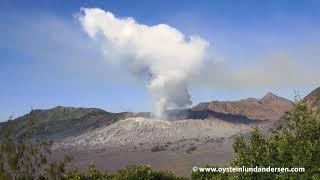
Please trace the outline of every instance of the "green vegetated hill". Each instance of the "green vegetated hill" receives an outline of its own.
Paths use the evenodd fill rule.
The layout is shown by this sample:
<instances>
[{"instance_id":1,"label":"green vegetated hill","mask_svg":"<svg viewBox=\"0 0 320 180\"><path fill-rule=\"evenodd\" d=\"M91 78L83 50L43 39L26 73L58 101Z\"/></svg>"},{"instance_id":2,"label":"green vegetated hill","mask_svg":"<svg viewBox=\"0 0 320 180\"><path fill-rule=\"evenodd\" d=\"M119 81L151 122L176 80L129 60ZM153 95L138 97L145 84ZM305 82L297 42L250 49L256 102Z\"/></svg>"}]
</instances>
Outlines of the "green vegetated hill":
<instances>
[{"instance_id":1,"label":"green vegetated hill","mask_svg":"<svg viewBox=\"0 0 320 180\"><path fill-rule=\"evenodd\" d=\"M26 120L30 118L34 120L34 124L36 135L44 135L49 138L53 140L60 140L67 137L71 136L75 136L81 134L85 132L90 131L103 126L107 126L123 118L139 116L141 115L138 113L123 112L121 113L113 113L107 112L103 110L95 108L83 108L65 107L59 106L54 108L46 110L41 110L39 109L33 110L29 113L12 121L17 124L17 132L22 131L26 126Z\"/></svg>"}]
</instances>

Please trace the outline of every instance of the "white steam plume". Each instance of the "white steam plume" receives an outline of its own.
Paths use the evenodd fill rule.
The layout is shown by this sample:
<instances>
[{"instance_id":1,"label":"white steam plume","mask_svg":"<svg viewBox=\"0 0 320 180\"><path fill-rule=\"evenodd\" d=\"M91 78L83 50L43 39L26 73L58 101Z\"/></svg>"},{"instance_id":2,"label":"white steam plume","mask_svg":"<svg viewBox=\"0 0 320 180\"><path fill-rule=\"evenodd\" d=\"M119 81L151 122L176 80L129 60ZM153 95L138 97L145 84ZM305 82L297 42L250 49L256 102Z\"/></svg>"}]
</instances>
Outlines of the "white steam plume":
<instances>
[{"instance_id":1,"label":"white steam plume","mask_svg":"<svg viewBox=\"0 0 320 180\"><path fill-rule=\"evenodd\" d=\"M79 19L86 33L92 38L97 39L103 43L103 51L108 61L127 64L133 70L133 74L141 78L141 74L146 75L148 80L146 87L150 92L154 100L154 115L160 117L169 106L183 107L191 104L190 96L187 88L191 77L200 70L205 58L209 43L203 39L197 36L191 36L187 38L178 30L165 24L160 24L153 26L146 25L137 23L132 17L122 18L115 17L112 13L96 8L82 8L83 16L82 14Z\"/></svg>"}]
</instances>

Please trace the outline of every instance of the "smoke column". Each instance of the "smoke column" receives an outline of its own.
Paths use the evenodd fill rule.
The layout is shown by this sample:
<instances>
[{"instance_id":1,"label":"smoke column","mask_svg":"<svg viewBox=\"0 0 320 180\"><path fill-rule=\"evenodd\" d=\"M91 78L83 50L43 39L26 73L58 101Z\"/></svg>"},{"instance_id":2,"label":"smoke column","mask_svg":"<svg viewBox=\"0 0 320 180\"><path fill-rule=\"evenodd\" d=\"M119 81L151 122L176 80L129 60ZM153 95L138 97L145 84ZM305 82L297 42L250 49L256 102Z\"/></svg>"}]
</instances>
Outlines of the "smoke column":
<instances>
[{"instance_id":1,"label":"smoke column","mask_svg":"<svg viewBox=\"0 0 320 180\"><path fill-rule=\"evenodd\" d=\"M147 79L146 86L152 96L154 104L153 114L158 117L162 116L164 111L169 107L184 107L192 104L190 95L187 88L191 77L200 70L203 65L209 44L207 41L197 36L184 37L186 36L176 29L165 24L160 24L152 26L137 23L132 17L121 18L115 17L112 13L96 8L83 8L79 20L84 30L90 38L97 40L101 43L102 50L107 60L113 63L125 63L132 70L132 74L140 78Z\"/></svg>"}]
</instances>

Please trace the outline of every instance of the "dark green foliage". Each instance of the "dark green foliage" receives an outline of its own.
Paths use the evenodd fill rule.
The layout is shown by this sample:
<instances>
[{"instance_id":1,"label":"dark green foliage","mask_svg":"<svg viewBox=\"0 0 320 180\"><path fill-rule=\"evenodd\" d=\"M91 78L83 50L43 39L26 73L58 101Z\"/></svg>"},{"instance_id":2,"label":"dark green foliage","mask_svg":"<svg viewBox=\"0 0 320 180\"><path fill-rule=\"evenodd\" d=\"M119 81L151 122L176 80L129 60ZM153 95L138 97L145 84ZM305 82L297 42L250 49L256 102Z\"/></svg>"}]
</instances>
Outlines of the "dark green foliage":
<instances>
[{"instance_id":1,"label":"dark green foliage","mask_svg":"<svg viewBox=\"0 0 320 180\"><path fill-rule=\"evenodd\" d=\"M203 172L195 171L197 172L192 172L191 179L196 179L205 180L209 179L220 180L231 179L231 178L230 174L225 173L221 173L215 172L217 173L211 172ZM211 166L207 165L203 167L207 168L211 168L209 167L216 168L220 168L217 166Z\"/></svg>"},{"instance_id":2,"label":"dark green foliage","mask_svg":"<svg viewBox=\"0 0 320 180\"><path fill-rule=\"evenodd\" d=\"M27 121L24 130L18 133L19 134L15 133L16 122L8 120L10 121L1 124L0 131L0 180L15 179L61 179L63 175L65 166L72 158L66 156L66 157L63 161L59 162L54 161L49 163L48 158L51 153L50 149L52 142L47 141L46 139L40 136L35 136L33 131L34 121L31 116Z\"/></svg>"},{"instance_id":3,"label":"dark green foliage","mask_svg":"<svg viewBox=\"0 0 320 180\"><path fill-rule=\"evenodd\" d=\"M77 169L73 169L66 173L64 177L64 179L71 180L107 180L112 179L112 176L107 173L108 172L103 172L98 170L93 163L90 163L88 168L87 172L81 172L81 171Z\"/></svg>"},{"instance_id":4,"label":"dark green foliage","mask_svg":"<svg viewBox=\"0 0 320 180\"><path fill-rule=\"evenodd\" d=\"M167 171L154 171L150 166L144 165L136 166L138 165L132 165L134 166L129 166L127 169L118 171L113 177L113 179L118 180L127 180L125 179L134 180L149 180L147 179L156 180L169 180L182 179L175 176L174 173Z\"/></svg>"},{"instance_id":5,"label":"dark green foliage","mask_svg":"<svg viewBox=\"0 0 320 180\"><path fill-rule=\"evenodd\" d=\"M215 173L193 173L192 177L196 179L291 179L319 179L320 177L320 125L320 121L315 118L310 110L301 101L297 101L294 106L294 109L286 113L281 121L273 131L270 137L267 138L261 134L257 128L253 128L249 138L247 138L240 136L236 138L233 145L235 156L230 165L232 167L280 167L288 167L286 168L300 167L305 168L306 172L304 173L290 173L286 172L272 173Z\"/></svg>"},{"instance_id":6,"label":"dark green foliage","mask_svg":"<svg viewBox=\"0 0 320 180\"><path fill-rule=\"evenodd\" d=\"M89 167L87 171L88 172L82 172L77 169L74 169L66 173L65 178L65 179L74 180L173 180L184 179L175 176L174 173L167 171L154 171L150 166L144 165L135 165L127 167L126 169L120 170L113 174L110 174L106 172L104 173L96 169L95 165L91 163L90 163Z\"/></svg>"}]
</instances>

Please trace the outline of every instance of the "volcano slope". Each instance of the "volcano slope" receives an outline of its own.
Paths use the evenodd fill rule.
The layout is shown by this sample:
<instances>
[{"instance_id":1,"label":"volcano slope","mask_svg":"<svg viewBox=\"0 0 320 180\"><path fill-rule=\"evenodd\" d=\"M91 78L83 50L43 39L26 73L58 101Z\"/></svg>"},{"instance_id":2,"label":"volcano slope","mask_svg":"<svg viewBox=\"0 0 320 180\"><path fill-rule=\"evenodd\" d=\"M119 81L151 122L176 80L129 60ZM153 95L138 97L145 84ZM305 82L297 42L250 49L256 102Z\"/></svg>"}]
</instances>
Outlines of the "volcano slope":
<instances>
[{"instance_id":1,"label":"volcano slope","mask_svg":"<svg viewBox=\"0 0 320 180\"><path fill-rule=\"evenodd\" d=\"M43 135L54 141L53 150L54 157L60 159L65 153L75 156L71 166L76 166L82 169L86 168L89 162L95 162L98 168L113 171L132 164L148 164L158 169L169 169L174 171L179 175L189 175L193 166L213 163L218 164L224 164L232 159L232 140L235 135L248 133L252 127L256 126L264 128L269 127L281 117L283 113L292 107L292 102L268 92L263 98L258 99L252 98L235 101L216 101L201 103L189 109L166 111L166 120L153 119L149 113L134 113L130 112L112 113L94 108L57 107L49 110L34 110L30 113L14 120L18 128L17 132L24 129L27 118L35 119L36 134Z\"/></svg>"}]
</instances>

